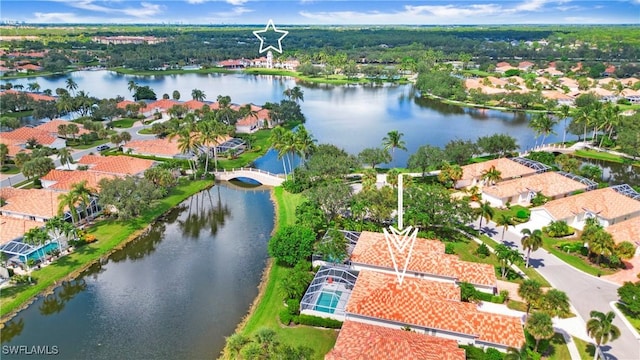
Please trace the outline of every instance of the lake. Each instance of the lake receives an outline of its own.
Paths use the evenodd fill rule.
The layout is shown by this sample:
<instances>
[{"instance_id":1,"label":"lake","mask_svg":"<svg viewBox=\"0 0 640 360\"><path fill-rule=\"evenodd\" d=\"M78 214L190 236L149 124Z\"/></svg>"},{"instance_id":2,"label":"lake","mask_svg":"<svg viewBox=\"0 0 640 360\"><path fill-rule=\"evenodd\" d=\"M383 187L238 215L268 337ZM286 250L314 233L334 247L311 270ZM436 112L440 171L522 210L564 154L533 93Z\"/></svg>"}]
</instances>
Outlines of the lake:
<instances>
[{"instance_id":1,"label":"lake","mask_svg":"<svg viewBox=\"0 0 640 360\"><path fill-rule=\"evenodd\" d=\"M14 318L2 332L2 345L57 346L60 359L92 358L97 359L128 358L133 359L210 359L217 358L224 345L224 337L229 336L246 313L258 292L257 288L267 259L267 243L274 225L274 211L268 190L256 191L233 190L222 185L191 197L169 213L146 233L89 270L78 279L59 287L51 297L40 298ZM3 359L21 358L2 354Z\"/></svg>"},{"instance_id":2,"label":"lake","mask_svg":"<svg viewBox=\"0 0 640 360\"><path fill-rule=\"evenodd\" d=\"M340 86L304 83L289 77L239 74L193 74L148 76L144 77L118 74L110 71L79 71L69 75L78 85L78 90L83 90L99 98L122 96L131 100L132 94L128 89L128 81L133 80L139 85L149 85L160 99L164 93L171 94L175 89L181 93L181 100L191 100L191 90L198 89L204 91L208 101L214 101L218 95L229 95L233 102L241 104L250 102L261 105L267 102L278 102L283 99L283 90L298 85L304 90L304 101L300 103L307 120L305 125L320 143L332 143L354 154L367 147L379 147L384 136L391 130L397 130L403 133L408 151L395 151L393 162L387 166L404 167L410 154L416 151L419 146L427 144L443 146L449 141L455 138L476 140L480 136L503 132L515 137L522 150L532 148L536 144L535 133L527 126L529 117L525 114L482 109L464 108L418 97L412 85L350 85ZM0 82L25 85L35 81L39 83L42 90L64 88L67 76L24 78ZM561 141L562 136L562 124L558 124L555 129L556 135L550 135L545 142ZM569 135L567 140L578 138Z\"/></svg>"}]
</instances>

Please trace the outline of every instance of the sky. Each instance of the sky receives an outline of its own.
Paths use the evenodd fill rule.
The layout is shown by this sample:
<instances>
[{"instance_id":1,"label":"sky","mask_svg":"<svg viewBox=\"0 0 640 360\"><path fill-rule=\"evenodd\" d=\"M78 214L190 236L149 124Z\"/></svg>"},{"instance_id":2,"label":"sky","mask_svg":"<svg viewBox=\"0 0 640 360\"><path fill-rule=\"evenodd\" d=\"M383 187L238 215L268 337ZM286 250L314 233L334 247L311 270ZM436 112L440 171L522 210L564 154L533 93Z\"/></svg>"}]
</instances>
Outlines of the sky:
<instances>
[{"instance_id":1,"label":"sky","mask_svg":"<svg viewBox=\"0 0 640 360\"><path fill-rule=\"evenodd\" d=\"M488 24L640 24L640 0L582 0L435 0L425 1L403 0L388 1L374 0L284 0L277 1L257 0L168 0L164 1L100 0L1 0L0 5L0 20L33 23L132 23L149 24L153 23L190 24L266 24L270 18L277 24L306 25L477 25Z\"/></svg>"}]
</instances>

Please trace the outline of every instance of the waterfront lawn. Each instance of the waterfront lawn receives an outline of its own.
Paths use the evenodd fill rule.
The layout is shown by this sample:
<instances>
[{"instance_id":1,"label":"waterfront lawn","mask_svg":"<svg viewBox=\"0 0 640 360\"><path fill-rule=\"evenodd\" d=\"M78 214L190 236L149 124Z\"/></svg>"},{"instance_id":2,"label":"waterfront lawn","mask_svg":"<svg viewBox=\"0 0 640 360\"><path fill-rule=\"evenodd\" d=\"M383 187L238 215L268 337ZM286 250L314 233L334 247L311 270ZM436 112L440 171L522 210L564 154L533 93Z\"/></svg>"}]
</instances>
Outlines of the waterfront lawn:
<instances>
[{"instance_id":1,"label":"waterfront lawn","mask_svg":"<svg viewBox=\"0 0 640 360\"><path fill-rule=\"evenodd\" d=\"M574 155L580 157L593 159L613 162L618 163L624 163L631 162L632 160L613 154L587 149L582 149L574 151ZM634 161L631 163L636 166L640 166L640 161Z\"/></svg>"},{"instance_id":2,"label":"waterfront lawn","mask_svg":"<svg viewBox=\"0 0 640 360\"><path fill-rule=\"evenodd\" d=\"M553 238L543 235L543 248L573 267L589 274L596 276L613 274L616 271L594 265L586 259L577 255L567 253L557 248L556 245L560 242L565 242L569 240L565 239L559 239Z\"/></svg>"},{"instance_id":3,"label":"waterfront lawn","mask_svg":"<svg viewBox=\"0 0 640 360\"><path fill-rule=\"evenodd\" d=\"M266 285L257 305L253 310L240 332L250 338L260 328L267 327L276 331L279 340L292 346L306 346L315 350L314 359L323 359L325 354L334 346L337 336L336 330L320 329L306 326L282 327L279 321L279 312L285 308L283 302L283 296L279 289L280 279L287 277L291 270L270 260L271 264ZM276 187L273 194L277 207L277 220L276 229L288 225L295 224L295 209L304 199L301 195L288 193L281 187Z\"/></svg>"},{"instance_id":4,"label":"waterfront lawn","mask_svg":"<svg viewBox=\"0 0 640 360\"><path fill-rule=\"evenodd\" d=\"M56 284L61 280L69 276L77 276L82 270L95 261L99 259L130 237L134 237L150 223L158 217L190 196L213 185L211 181L192 181L182 180L179 185L171 189L168 196L156 202L150 211L137 218L126 221L119 221L111 219L99 222L87 232L97 237L98 241L81 247L69 255L60 258L51 264L39 270L33 271L32 276L38 280L36 285L3 289L0 295L0 316L4 316L24 305L28 301L46 289Z\"/></svg>"},{"instance_id":5,"label":"waterfront lawn","mask_svg":"<svg viewBox=\"0 0 640 360\"><path fill-rule=\"evenodd\" d=\"M116 128L131 128L138 119L127 118L123 118L123 119L112 121L111 125Z\"/></svg>"}]
</instances>

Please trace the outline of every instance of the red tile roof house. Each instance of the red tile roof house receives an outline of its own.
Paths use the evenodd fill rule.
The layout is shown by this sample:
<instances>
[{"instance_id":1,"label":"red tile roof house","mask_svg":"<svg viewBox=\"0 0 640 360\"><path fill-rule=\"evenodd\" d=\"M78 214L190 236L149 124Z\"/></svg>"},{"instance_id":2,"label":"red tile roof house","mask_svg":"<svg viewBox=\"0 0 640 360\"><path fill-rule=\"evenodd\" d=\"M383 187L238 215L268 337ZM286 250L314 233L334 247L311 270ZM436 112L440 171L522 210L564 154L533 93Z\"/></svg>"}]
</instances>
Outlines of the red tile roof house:
<instances>
[{"instance_id":1,"label":"red tile roof house","mask_svg":"<svg viewBox=\"0 0 640 360\"><path fill-rule=\"evenodd\" d=\"M86 155L79 159L77 163L81 165L86 165L89 167L88 171L92 172L116 175L121 176L131 175L132 176L142 176L146 170L154 166L156 162L152 160L144 159L121 155L115 156L106 156Z\"/></svg>"},{"instance_id":2,"label":"red tile roof house","mask_svg":"<svg viewBox=\"0 0 640 360\"><path fill-rule=\"evenodd\" d=\"M2 197L6 203L4 206L0 207L0 215L21 219L43 222L57 215L60 201L58 198L61 192L44 189L26 189L2 188L0 192L0 197Z\"/></svg>"},{"instance_id":3,"label":"red tile roof house","mask_svg":"<svg viewBox=\"0 0 640 360\"><path fill-rule=\"evenodd\" d=\"M0 137L12 141L15 145L19 145L25 149L28 139L35 139L38 144L54 149L60 149L66 147L66 140L53 136L47 131L36 128L22 127L12 131L0 133Z\"/></svg>"},{"instance_id":4,"label":"red tile roof house","mask_svg":"<svg viewBox=\"0 0 640 360\"><path fill-rule=\"evenodd\" d=\"M539 192L552 199L557 199L569 196L575 192L589 190L597 187L597 183L581 178L584 182L577 181L556 172L547 172L512 180L503 181L491 186L484 186L482 189L482 199L488 201L495 207L502 207L509 203L514 204L529 205L531 200Z\"/></svg>"},{"instance_id":5,"label":"red tile roof house","mask_svg":"<svg viewBox=\"0 0 640 360\"><path fill-rule=\"evenodd\" d=\"M87 182L87 187L100 191L99 183L103 178L112 179L116 177L115 175L95 172L91 171L67 170L62 170L54 169L41 178L42 186L44 188L59 191L71 191L73 185L85 181Z\"/></svg>"},{"instance_id":6,"label":"red tile roof house","mask_svg":"<svg viewBox=\"0 0 640 360\"><path fill-rule=\"evenodd\" d=\"M0 215L0 246L5 244L13 240L16 240L22 238L26 232L33 228L39 228L43 226L43 222L18 218L7 216Z\"/></svg>"},{"instance_id":7,"label":"red tile roof house","mask_svg":"<svg viewBox=\"0 0 640 360\"><path fill-rule=\"evenodd\" d=\"M465 350L458 347L457 341L397 329L351 321L345 321L340 331L334 348L325 356L325 360L406 360L410 359L431 360L465 360Z\"/></svg>"},{"instance_id":8,"label":"red tile roof house","mask_svg":"<svg viewBox=\"0 0 640 360\"><path fill-rule=\"evenodd\" d=\"M456 183L456 188L479 185L485 182L482 180L483 172L494 166L496 170L500 171L502 180L507 180L532 175L536 173L535 169L529 167L507 158L499 158L483 162L466 165L462 167L463 171L462 179Z\"/></svg>"},{"instance_id":9,"label":"red tile roof house","mask_svg":"<svg viewBox=\"0 0 640 360\"><path fill-rule=\"evenodd\" d=\"M60 119L54 119L43 124L36 126L35 129L42 130L48 132L51 136L63 138L67 138L72 137L72 135L60 136L58 133L58 127L61 125L66 125L73 124L72 122ZM79 133L73 136L77 137L84 134L88 134L91 132L85 129L82 125L77 124L79 129Z\"/></svg>"},{"instance_id":10,"label":"red tile roof house","mask_svg":"<svg viewBox=\"0 0 640 360\"><path fill-rule=\"evenodd\" d=\"M346 321L354 321L400 329L407 326L417 333L455 340L460 344L467 344L481 347L486 346L505 351L509 347L521 348L525 341L521 318L479 311L474 303L461 302L459 288L453 284L410 277L406 277L400 285L394 275L364 270L359 275L346 307Z\"/></svg>"},{"instance_id":11,"label":"red tile roof house","mask_svg":"<svg viewBox=\"0 0 640 360\"><path fill-rule=\"evenodd\" d=\"M457 256L445 254L444 243L440 241L417 238L415 243L411 257L408 263L406 277L416 277L454 284L461 282L468 282L481 291L494 294L497 288L497 280L494 269L491 265L462 261ZM384 234L365 231L361 233L350 258L351 268L356 271L369 270L395 275L394 266ZM404 264L406 258L404 254L398 254L397 264Z\"/></svg>"},{"instance_id":12,"label":"red tile roof house","mask_svg":"<svg viewBox=\"0 0 640 360\"><path fill-rule=\"evenodd\" d=\"M136 140L128 142L123 146L123 152L140 155L153 156L170 159L177 158L184 158L185 156L180 150L176 139L170 140L166 138L160 139Z\"/></svg>"},{"instance_id":13,"label":"red tile roof house","mask_svg":"<svg viewBox=\"0 0 640 360\"><path fill-rule=\"evenodd\" d=\"M151 116L157 113L164 114L171 108L176 105L181 105L181 103L177 101L169 99L163 99L156 101L149 104L142 110L143 116L147 117Z\"/></svg>"},{"instance_id":14,"label":"red tile roof house","mask_svg":"<svg viewBox=\"0 0 640 360\"><path fill-rule=\"evenodd\" d=\"M526 223L529 229L539 229L553 221L564 220L568 225L581 230L587 218L597 218L601 225L607 227L631 219L639 221L640 211L640 194L635 193L628 185L620 185L596 190L560 199L551 201L542 206L531 209L530 221ZM624 195L620 192L626 189L631 196ZM634 194L639 197L636 199L631 198Z\"/></svg>"},{"instance_id":15,"label":"red tile roof house","mask_svg":"<svg viewBox=\"0 0 640 360\"><path fill-rule=\"evenodd\" d=\"M630 219L625 221L619 222L608 227L607 227L606 231L611 234L616 244L626 241L630 242L636 246L636 251L635 255L640 256L640 219Z\"/></svg>"},{"instance_id":16,"label":"red tile roof house","mask_svg":"<svg viewBox=\"0 0 640 360\"><path fill-rule=\"evenodd\" d=\"M252 105L252 110L257 112L254 117L250 115L242 119L238 120L235 126L237 133L253 133L266 126L270 126L271 120L270 111L256 106Z\"/></svg>"}]
</instances>

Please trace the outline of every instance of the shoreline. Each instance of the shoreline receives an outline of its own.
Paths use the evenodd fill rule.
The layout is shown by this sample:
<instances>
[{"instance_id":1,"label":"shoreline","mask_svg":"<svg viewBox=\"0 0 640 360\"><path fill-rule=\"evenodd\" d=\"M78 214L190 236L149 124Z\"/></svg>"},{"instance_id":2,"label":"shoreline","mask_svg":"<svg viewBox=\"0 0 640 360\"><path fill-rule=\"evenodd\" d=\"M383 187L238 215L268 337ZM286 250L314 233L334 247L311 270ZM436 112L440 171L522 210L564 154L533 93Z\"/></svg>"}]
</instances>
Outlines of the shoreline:
<instances>
[{"instance_id":1,"label":"shoreline","mask_svg":"<svg viewBox=\"0 0 640 360\"><path fill-rule=\"evenodd\" d=\"M177 204L196 194L209 189L216 183L209 182L200 189L186 196L182 196L177 199L177 203L169 207L154 218L141 228L134 230L122 240L117 243L98 256L78 266L62 276L55 279L52 284L47 285L42 289L0 317L0 329L4 328L5 323L14 318L17 314L31 305L41 296L51 294L62 282L75 279L90 267L103 258L111 256L115 252L124 248L128 244L143 234L154 224L165 216L168 212L173 210ZM71 256L77 252L75 251L67 256ZM37 278L37 273L32 275Z\"/></svg>"}]
</instances>

